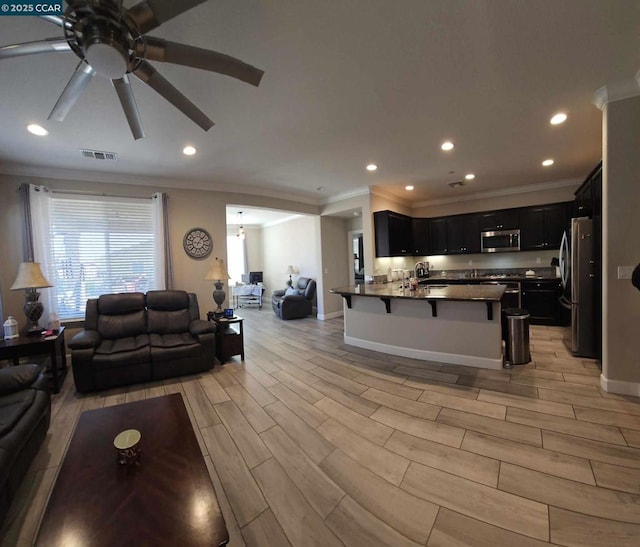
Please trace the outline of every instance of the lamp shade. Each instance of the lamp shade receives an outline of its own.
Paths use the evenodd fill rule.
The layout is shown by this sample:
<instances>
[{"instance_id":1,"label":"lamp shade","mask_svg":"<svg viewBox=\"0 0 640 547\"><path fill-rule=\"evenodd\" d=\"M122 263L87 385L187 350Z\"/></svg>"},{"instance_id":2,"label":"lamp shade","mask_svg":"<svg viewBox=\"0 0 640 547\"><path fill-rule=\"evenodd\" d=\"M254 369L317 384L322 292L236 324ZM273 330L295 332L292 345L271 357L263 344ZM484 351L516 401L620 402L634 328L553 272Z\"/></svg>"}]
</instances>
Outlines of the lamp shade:
<instances>
[{"instance_id":1,"label":"lamp shade","mask_svg":"<svg viewBox=\"0 0 640 547\"><path fill-rule=\"evenodd\" d=\"M223 260L216 257L211 267L207 273L205 277L206 280L212 280L231 279L228 273Z\"/></svg>"},{"instance_id":2,"label":"lamp shade","mask_svg":"<svg viewBox=\"0 0 640 547\"><path fill-rule=\"evenodd\" d=\"M290 265L289 265L286 272L288 275L292 275L296 273L296 269L294 266Z\"/></svg>"},{"instance_id":3,"label":"lamp shade","mask_svg":"<svg viewBox=\"0 0 640 547\"><path fill-rule=\"evenodd\" d=\"M44 276L40 268L40 264L36 262L22 262L19 267L17 276L10 290L29 289L52 287L52 285Z\"/></svg>"}]
</instances>

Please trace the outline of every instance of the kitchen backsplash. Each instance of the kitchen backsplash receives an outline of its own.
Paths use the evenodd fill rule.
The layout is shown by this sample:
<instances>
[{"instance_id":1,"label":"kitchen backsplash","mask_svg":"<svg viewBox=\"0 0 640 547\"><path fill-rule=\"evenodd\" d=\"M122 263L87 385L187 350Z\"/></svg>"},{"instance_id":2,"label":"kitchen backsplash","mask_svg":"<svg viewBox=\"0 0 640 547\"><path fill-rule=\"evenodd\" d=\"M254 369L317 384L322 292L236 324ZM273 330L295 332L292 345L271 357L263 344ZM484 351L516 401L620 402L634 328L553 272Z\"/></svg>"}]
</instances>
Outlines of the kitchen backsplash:
<instances>
[{"instance_id":1,"label":"kitchen backsplash","mask_svg":"<svg viewBox=\"0 0 640 547\"><path fill-rule=\"evenodd\" d=\"M398 257L378 258L374 260L375 274L386 274L388 269L398 269L413 270L416 262L423 261L428 261L432 270L450 270L489 269L497 270L502 269L523 268L550 267L552 258L559 257L559 250L546 250L544 251L526 251L506 253L495 253L455 255L443 255L423 257Z\"/></svg>"}]
</instances>

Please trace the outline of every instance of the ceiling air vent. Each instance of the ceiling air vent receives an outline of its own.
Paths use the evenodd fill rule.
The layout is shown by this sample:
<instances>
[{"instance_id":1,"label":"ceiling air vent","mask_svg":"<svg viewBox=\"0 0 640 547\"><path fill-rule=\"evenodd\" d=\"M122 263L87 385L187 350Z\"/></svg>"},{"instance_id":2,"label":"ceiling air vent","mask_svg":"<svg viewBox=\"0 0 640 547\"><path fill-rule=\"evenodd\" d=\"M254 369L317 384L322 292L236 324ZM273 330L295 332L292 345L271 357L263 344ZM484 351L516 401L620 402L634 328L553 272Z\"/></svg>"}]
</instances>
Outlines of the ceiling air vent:
<instances>
[{"instance_id":1,"label":"ceiling air vent","mask_svg":"<svg viewBox=\"0 0 640 547\"><path fill-rule=\"evenodd\" d=\"M112 152L96 151L97 150L80 149L81 153L83 157L91 159L102 160L108 160L117 161L117 154Z\"/></svg>"},{"instance_id":2,"label":"ceiling air vent","mask_svg":"<svg viewBox=\"0 0 640 547\"><path fill-rule=\"evenodd\" d=\"M447 183L449 187L453 188L460 187L464 185L464 181L460 180L458 181L456 181Z\"/></svg>"}]
</instances>

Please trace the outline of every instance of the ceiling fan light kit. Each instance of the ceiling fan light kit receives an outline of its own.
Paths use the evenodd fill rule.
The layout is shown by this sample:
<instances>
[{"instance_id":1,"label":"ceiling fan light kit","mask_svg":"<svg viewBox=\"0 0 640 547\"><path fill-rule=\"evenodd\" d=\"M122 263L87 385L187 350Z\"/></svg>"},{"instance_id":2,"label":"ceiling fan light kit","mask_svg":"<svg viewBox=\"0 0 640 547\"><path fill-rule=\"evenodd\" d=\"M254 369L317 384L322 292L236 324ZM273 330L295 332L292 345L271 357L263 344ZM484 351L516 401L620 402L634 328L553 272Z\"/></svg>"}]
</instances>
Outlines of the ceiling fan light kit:
<instances>
[{"instance_id":1,"label":"ceiling fan light kit","mask_svg":"<svg viewBox=\"0 0 640 547\"><path fill-rule=\"evenodd\" d=\"M144 0L129 9L124 7L121 0L77 0L68 3L63 17L43 16L42 18L63 29L64 38L48 38L44 40L0 47L0 59L44 53L73 51L81 60L50 114L48 118L62 122L76 103L95 74L112 80L131 131L136 140L145 136L128 74L133 74L204 130L210 129L214 124L200 109L163 77L148 61L171 63L218 73L258 86L264 72L229 55L145 35L150 31L207 0Z\"/></svg>"}]
</instances>

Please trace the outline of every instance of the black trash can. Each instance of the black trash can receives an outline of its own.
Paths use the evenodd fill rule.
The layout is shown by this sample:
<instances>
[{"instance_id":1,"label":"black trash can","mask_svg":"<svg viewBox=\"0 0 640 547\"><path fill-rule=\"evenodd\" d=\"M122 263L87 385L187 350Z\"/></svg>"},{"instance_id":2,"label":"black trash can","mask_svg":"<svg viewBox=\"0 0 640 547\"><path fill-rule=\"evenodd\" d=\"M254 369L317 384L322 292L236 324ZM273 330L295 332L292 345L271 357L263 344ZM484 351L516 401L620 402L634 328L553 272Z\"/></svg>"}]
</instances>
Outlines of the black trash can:
<instances>
[{"instance_id":1,"label":"black trash can","mask_svg":"<svg viewBox=\"0 0 640 547\"><path fill-rule=\"evenodd\" d=\"M505 336L505 366L509 368L513 365L520 365L529 363L531 361L529 343L529 321L530 315L528 311L520 308L508 308L504 310L504 318L503 329Z\"/></svg>"}]
</instances>

